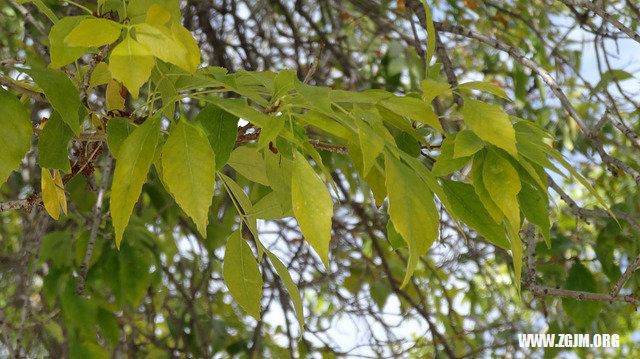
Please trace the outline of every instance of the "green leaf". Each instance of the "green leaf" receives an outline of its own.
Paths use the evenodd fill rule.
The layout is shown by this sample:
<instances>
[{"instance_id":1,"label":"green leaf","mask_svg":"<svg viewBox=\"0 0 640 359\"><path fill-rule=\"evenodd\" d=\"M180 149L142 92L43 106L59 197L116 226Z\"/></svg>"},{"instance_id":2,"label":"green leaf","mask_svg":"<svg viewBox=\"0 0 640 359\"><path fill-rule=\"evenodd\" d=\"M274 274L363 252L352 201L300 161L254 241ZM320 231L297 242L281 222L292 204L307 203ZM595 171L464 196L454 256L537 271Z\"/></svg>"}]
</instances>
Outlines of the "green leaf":
<instances>
[{"instance_id":1,"label":"green leaf","mask_svg":"<svg viewBox=\"0 0 640 359\"><path fill-rule=\"evenodd\" d=\"M511 244L511 248L513 260L514 270L515 275L516 279L515 282L518 293L520 294L521 286L521 277L523 257L523 247L522 242L519 236L519 230L518 232L519 225L513 225L506 220L505 223Z\"/></svg>"},{"instance_id":2,"label":"green leaf","mask_svg":"<svg viewBox=\"0 0 640 359\"><path fill-rule=\"evenodd\" d=\"M408 118L414 121L428 125L442 133L444 132L437 116L433 111L428 103L420 99L406 96L403 97L396 96L380 101L380 104L390 110L400 115Z\"/></svg>"},{"instance_id":3,"label":"green leaf","mask_svg":"<svg viewBox=\"0 0 640 359\"><path fill-rule=\"evenodd\" d=\"M116 246L119 247L126 227L134 207L140 195L153 159L160 132L160 117L156 116L148 119L131 133L123 143L119 151L113 179L110 206L112 220L115 231Z\"/></svg>"},{"instance_id":4,"label":"green leaf","mask_svg":"<svg viewBox=\"0 0 640 359\"><path fill-rule=\"evenodd\" d=\"M426 63L426 67L427 73L429 68L431 60L435 51L436 39L435 29L432 18L431 11L426 1L427 0L421 0L425 11L425 16L427 31L427 46Z\"/></svg>"},{"instance_id":5,"label":"green leaf","mask_svg":"<svg viewBox=\"0 0 640 359\"><path fill-rule=\"evenodd\" d=\"M517 196L521 189L521 184L519 176L515 168L504 158L492 150L487 152L484 162L482 172L483 182L489 194L494 202L507 218L511 225L515 227L516 229L520 227L520 211Z\"/></svg>"},{"instance_id":6,"label":"green leaf","mask_svg":"<svg viewBox=\"0 0 640 359\"><path fill-rule=\"evenodd\" d=\"M457 88L463 90L477 90L489 93L507 100L510 100L503 88L496 84L490 82L478 81L471 81L473 82L468 82L458 85Z\"/></svg>"},{"instance_id":7,"label":"green leaf","mask_svg":"<svg viewBox=\"0 0 640 359\"><path fill-rule=\"evenodd\" d=\"M388 297L391 293L391 289L387 283L381 279L379 279L369 286L371 298L381 311L384 307L387 301Z\"/></svg>"},{"instance_id":8,"label":"green leaf","mask_svg":"<svg viewBox=\"0 0 640 359\"><path fill-rule=\"evenodd\" d=\"M215 156L203 130L189 123L183 118L172 130L162 150L162 156L163 178L170 192L178 204L193 220L202 236L206 239L206 229L208 222L208 213L214 193L215 175Z\"/></svg>"},{"instance_id":9,"label":"green leaf","mask_svg":"<svg viewBox=\"0 0 640 359\"><path fill-rule=\"evenodd\" d=\"M64 72L57 70L41 68L33 68L29 70L24 70L40 87L53 108L60 114L63 120L76 135L80 132L80 120L79 111L82 106L80 100L78 90L69 78Z\"/></svg>"},{"instance_id":10,"label":"green leaf","mask_svg":"<svg viewBox=\"0 0 640 359\"><path fill-rule=\"evenodd\" d=\"M573 321L577 327L587 329L591 328L591 324L597 317L600 312L601 303L596 301L581 301L571 298L562 298L562 306L564 311ZM597 284L591 272L580 262L576 262L570 268L564 289L591 292L598 292Z\"/></svg>"},{"instance_id":11,"label":"green leaf","mask_svg":"<svg viewBox=\"0 0 640 359\"><path fill-rule=\"evenodd\" d=\"M293 211L305 239L314 249L320 257L326 268L329 268L328 258L331 235L333 208L333 201L329 192L325 184L307 161L302 154L296 153L293 163L291 182L292 201Z\"/></svg>"},{"instance_id":12,"label":"green leaf","mask_svg":"<svg viewBox=\"0 0 640 359\"><path fill-rule=\"evenodd\" d=\"M91 75L89 88L93 88L97 86L106 84L112 79L111 74L108 69L108 64L104 62L99 62L96 66L92 74Z\"/></svg>"},{"instance_id":13,"label":"green leaf","mask_svg":"<svg viewBox=\"0 0 640 359\"><path fill-rule=\"evenodd\" d=\"M387 223L386 227L387 235L387 239L394 250L395 249L401 248L407 246L407 244L400 234L397 231L394 226L392 221L390 219Z\"/></svg>"},{"instance_id":14,"label":"green leaf","mask_svg":"<svg viewBox=\"0 0 640 359\"><path fill-rule=\"evenodd\" d=\"M122 25L112 20L101 18L88 18L78 23L74 28L64 39L64 45L72 47L98 47L115 42L119 37L122 30Z\"/></svg>"},{"instance_id":15,"label":"green leaf","mask_svg":"<svg viewBox=\"0 0 640 359\"><path fill-rule=\"evenodd\" d=\"M290 204L286 212L283 208L283 205L280 203L278 194L274 191L271 191L252 206L252 209L250 213L247 213L248 216L258 219L263 219L270 220L279 219L292 216L290 212L291 208Z\"/></svg>"},{"instance_id":16,"label":"green leaf","mask_svg":"<svg viewBox=\"0 0 640 359\"><path fill-rule=\"evenodd\" d=\"M436 176L445 176L462 168L469 161L469 157L464 157L454 158L455 144L458 134L454 132L454 134L447 136L442 142L440 149L441 153L436 159L431 172Z\"/></svg>"},{"instance_id":17,"label":"green leaf","mask_svg":"<svg viewBox=\"0 0 640 359\"><path fill-rule=\"evenodd\" d=\"M518 194L518 199L521 210L528 221L538 226L549 249L551 245L550 238L550 224L548 204L548 199L546 193L542 192L533 183L529 183L523 180L521 190Z\"/></svg>"},{"instance_id":18,"label":"green leaf","mask_svg":"<svg viewBox=\"0 0 640 359\"><path fill-rule=\"evenodd\" d=\"M442 181L443 188L450 202L452 210L454 211L456 216L460 218L465 224L474 229L488 241L498 246L509 250L512 247L507 239L502 225L495 222L482 203L475 191L473 186L462 182L453 181L443 178Z\"/></svg>"},{"instance_id":19,"label":"green leaf","mask_svg":"<svg viewBox=\"0 0 640 359\"><path fill-rule=\"evenodd\" d=\"M407 166L391 155L385 154L386 182L389 199L389 207L388 212L396 230L408 244L409 250L409 256L406 273L401 286L404 287L409 281L416 267L419 257L426 253L438 235L439 218L437 210L433 201L433 194L424 185L418 176Z\"/></svg>"},{"instance_id":20,"label":"green leaf","mask_svg":"<svg viewBox=\"0 0 640 359\"><path fill-rule=\"evenodd\" d=\"M456 134L456 137L454 145L454 151L453 158L467 157L473 155L484 147L485 143L476 135L472 131L468 130L462 130Z\"/></svg>"},{"instance_id":21,"label":"green leaf","mask_svg":"<svg viewBox=\"0 0 640 359\"><path fill-rule=\"evenodd\" d=\"M264 160L261 154L254 148L246 146L240 146L232 152L228 161L229 165L240 174L251 181L259 183L268 186L269 184L269 180L266 175L266 170Z\"/></svg>"},{"instance_id":22,"label":"green leaf","mask_svg":"<svg viewBox=\"0 0 640 359\"><path fill-rule=\"evenodd\" d=\"M130 119L126 118L115 117L110 119L107 124L107 144L114 158L118 159L119 155L118 154L122 145L127 138L137 127L132 123Z\"/></svg>"},{"instance_id":23,"label":"green leaf","mask_svg":"<svg viewBox=\"0 0 640 359\"><path fill-rule=\"evenodd\" d=\"M0 116L0 144L2 148L0 151L0 185L2 185L8 178L12 171L17 170L24 156L30 148L31 137L33 132L29 115L27 111L17 98L12 94L0 87L0 108L2 111L2 116Z\"/></svg>"},{"instance_id":24,"label":"green leaf","mask_svg":"<svg viewBox=\"0 0 640 359\"><path fill-rule=\"evenodd\" d=\"M633 78L633 75L623 70L611 69L613 70L606 71L603 75L600 80L597 84L593 89L591 93L593 94L599 91L600 89L605 88L612 82L618 82Z\"/></svg>"},{"instance_id":25,"label":"green leaf","mask_svg":"<svg viewBox=\"0 0 640 359\"><path fill-rule=\"evenodd\" d=\"M69 142L74 136L73 132L62 120L59 114L54 111L49 119L46 123L38 140L38 162L40 166L53 169L58 169L64 172L69 173L71 169L68 156L68 148Z\"/></svg>"},{"instance_id":26,"label":"green leaf","mask_svg":"<svg viewBox=\"0 0 640 359\"><path fill-rule=\"evenodd\" d=\"M265 127L261 129L260 136L258 142L258 149L265 148L270 142L275 140L282 130L284 128L285 122L282 118L272 117L272 119Z\"/></svg>"},{"instance_id":27,"label":"green leaf","mask_svg":"<svg viewBox=\"0 0 640 359\"><path fill-rule=\"evenodd\" d=\"M261 314L261 307L260 300L262 296L262 288L263 282L259 267L249 245L241 236L240 231L236 231L228 239L225 251L223 266L223 273L224 281L230 293L236 302L249 314L257 320L260 320Z\"/></svg>"},{"instance_id":28,"label":"green leaf","mask_svg":"<svg viewBox=\"0 0 640 359\"><path fill-rule=\"evenodd\" d=\"M127 88L134 98L138 97L140 87L149 79L154 63L154 58L146 47L133 39L129 32L123 40L111 52L109 64L109 70L113 78L123 83Z\"/></svg>"},{"instance_id":29,"label":"green leaf","mask_svg":"<svg viewBox=\"0 0 640 359\"><path fill-rule=\"evenodd\" d=\"M287 212L292 209L292 203L291 184L293 161L280 154L274 154L268 150L264 152L266 174L270 181L270 185L277 196L283 211Z\"/></svg>"},{"instance_id":30,"label":"green leaf","mask_svg":"<svg viewBox=\"0 0 640 359\"><path fill-rule=\"evenodd\" d=\"M385 144L384 139L380 136L364 121L357 121L356 123L358 127L358 136L361 149L363 170L362 171L363 177L367 176L374 165L378 157L381 153Z\"/></svg>"},{"instance_id":31,"label":"green leaf","mask_svg":"<svg viewBox=\"0 0 640 359\"><path fill-rule=\"evenodd\" d=\"M291 277L289 272L284 264L270 251L266 251L267 256L268 256L282 281L283 281L291 299L292 300L300 328L301 332L304 331L304 313L301 296L299 290L293 281Z\"/></svg>"},{"instance_id":32,"label":"green leaf","mask_svg":"<svg viewBox=\"0 0 640 359\"><path fill-rule=\"evenodd\" d=\"M60 19L57 23L53 25L49 33L50 62L49 67L54 68L58 68L66 65L74 61L83 55L90 52L88 47L75 47L66 45L64 42L65 37L73 30L78 23L89 17L85 16L71 16Z\"/></svg>"},{"instance_id":33,"label":"green leaf","mask_svg":"<svg viewBox=\"0 0 640 359\"><path fill-rule=\"evenodd\" d=\"M517 155L515 132L511 123L507 115L499 107L467 98L464 99L463 115L465 124L480 138L505 150L516 159Z\"/></svg>"},{"instance_id":34,"label":"green leaf","mask_svg":"<svg viewBox=\"0 0 640 359\"><path fill-rule=\"evenodd\" d=\"M122 293L125 300L134 306L137 306L145 296L151 280L151 275L149 270L152 263L152 253L137 240L132 243L124 243L120 251L117 256L119 263L118 283L120 284ZM128 235L139 236L142 231L133 226L134 230L128 230Z\"/></svg>"},{"instance_id":35,"label":"green leaf","mask_svg":"<svg viewBox=\"0 0 640 359\"><path fill-rule=\"evenodd\" d=\"M233 149L237 135L237 129L238 117L233 115L217 106L211 104L204 107L193 120L205 130L210 144L215 154L216 160L216 170L222 169L227 162Z\"/></svg>"}]
</instances>

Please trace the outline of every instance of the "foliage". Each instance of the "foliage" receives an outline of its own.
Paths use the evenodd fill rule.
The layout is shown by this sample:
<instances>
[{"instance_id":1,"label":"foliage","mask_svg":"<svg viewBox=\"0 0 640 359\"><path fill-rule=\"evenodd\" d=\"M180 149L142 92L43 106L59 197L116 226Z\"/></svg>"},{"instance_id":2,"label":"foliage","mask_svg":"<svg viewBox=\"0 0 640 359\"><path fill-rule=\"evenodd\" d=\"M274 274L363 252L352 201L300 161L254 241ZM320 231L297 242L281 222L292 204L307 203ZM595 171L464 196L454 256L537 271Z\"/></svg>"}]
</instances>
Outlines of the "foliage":
<instances>
[{"instance_id":1,"label":"foliage","mask_svg":"<svg viewBox=\"0 0 640 359\"><path fill-rule=\"evenodd\" d=\"M347 2L338 14L322 5L318 17L327 11L348 24L340 34L358 53L345 53L316 27L300 1L292 18L287 2L271 4L290 29L296 51L304 49L307 66L285 69L264 59L263 66L253 66L259 57L235 18L235 35L245 52L248 69L236 69L226 52L208 51L200 35L220 46L206 3L186 2L184 27L178 0L147 0L75 2L9 0L0 10L11 15L6 28L26 21L28 42L4 34L1 54L18 59L4 62L0 94L0 179L3 183L0 228L2 258L21 253L10 274L0 276L1 353L36 356L105 357L122 353L144 357L212 357L218 354L260 356L351 355L332 346L319 329L334 325L352 304L357 315L382 325L370 333L386 332L387 342L368 345L377 356L472 356L515 345L515 333L540 330L541 321L549 331L629 334L638 317L626 314L640 303L634 295L637 245L627 239L638 234L636 182L640 183L633 151L638 150L635 127L624 123L639 116L621 106L634 102L619 84L635 75L610 67L585 93L571 92L582 75L575 71L562 89L549 73L578 59L569 45L549 54L547 41L561 39L549 16L531 23L532 11L544 5L514 1L517 16L490 2L450 1ZM509 54L508 61L488 50L469 47L474 56L448 55L439 34L447 32L464 36ZM428 336L414 337L411 345L396 340L386 307L402 316L414 315ZM332 54L331 65L302 45L295 23L305 20ZM456 18L455 14L494 14L470 30L467 16L454 25L432 20L432 8L437 17ZM459 82L450 62L459 63L466 75L483 71L487 79ZM399 27L401 38L381 41L372 28ZM509 329L493 343L481 335L504 325ZM485 37L496 21L505 23L497 40ZM606 97L619 107L607 108L589 101ZM601 16L601 21L625 32L626 26ZM565 212L550 209L558 198L567 204ZM427 30L422 39L416 32L415 18ZM560 102L548 101L544 81ZM360 71L350 63L352 57L364 59ZM364 291L369 311L356 303ZM619 317L604 319L602 313L614 309ZM384 48L382 57L372 56L371 47ZM234 8L232 18L252 10ZM322 66L342 73L334 79ZM576 224L592 216L601 222ZM620 96L614 99L609 89L615 85ZM618 294L628 281L632 291ZM589 19L580 25L595 31ZM357 87L347 77L362 78ZM519 23L507 32L507 21Z\"/></svg>"}]
</instances>

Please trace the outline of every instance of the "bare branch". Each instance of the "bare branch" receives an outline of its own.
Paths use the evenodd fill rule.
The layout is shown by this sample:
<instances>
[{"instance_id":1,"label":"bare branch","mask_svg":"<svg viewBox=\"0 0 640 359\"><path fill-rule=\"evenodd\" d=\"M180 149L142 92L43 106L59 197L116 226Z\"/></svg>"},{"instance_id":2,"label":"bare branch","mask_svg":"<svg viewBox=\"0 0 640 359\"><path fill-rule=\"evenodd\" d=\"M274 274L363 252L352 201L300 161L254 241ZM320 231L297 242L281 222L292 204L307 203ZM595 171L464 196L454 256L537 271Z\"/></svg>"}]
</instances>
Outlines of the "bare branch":
<instances>
[{"instance_id":1,"label":"bare branch","mask_svg":"<svg viewBox=\"0 0 640 359\"><path fill-rule=\"evenodd\" d=\"M92 223L90 235L87 245L87 247L83 261L79 268L79 276L76 291L76 295L82 295L85 285L87 272L91 259L97 236L98 228L102 220L102 214L103 200L109 181L113 164L113 159L109 156L107 156L102 176L102 180L92 214L93 221Z\"/></svg>"},{"instance_id":2,"label":"bare branch","mask_svg":"<svg viewBox=\"0 0 640 359\"><path fill-rule=\"evenodd\" d=\"M599 16L605 21L611 24L619 30L627 35L636 42L640 43L640 35L632 30L628 27L623 24L614 17L606 10L597 6L594 2L586 0L559 0L566 5L578 6L589 9L595 13Z\"/></svg>"}]
</instances>

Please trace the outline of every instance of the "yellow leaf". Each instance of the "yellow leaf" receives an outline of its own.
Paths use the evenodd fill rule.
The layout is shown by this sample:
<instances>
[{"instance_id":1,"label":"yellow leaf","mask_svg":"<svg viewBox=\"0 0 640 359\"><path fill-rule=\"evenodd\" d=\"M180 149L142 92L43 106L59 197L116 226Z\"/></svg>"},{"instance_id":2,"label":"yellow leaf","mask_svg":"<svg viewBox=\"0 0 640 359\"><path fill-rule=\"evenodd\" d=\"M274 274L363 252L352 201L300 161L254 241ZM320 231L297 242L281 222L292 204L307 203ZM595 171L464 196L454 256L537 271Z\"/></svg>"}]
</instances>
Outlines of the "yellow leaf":
<instances>
[{"instance_id":1,"label":"yellow leaf","mask_svg":"<svg viewBox=\"0 0 640 359\"><path fill-rule=\"evenodd\" d=\"M110 55L109 70L113 78L123 83L127 88L134 98L138 97L140 87L149 79L154 63L153 57L147 48L130 37L132 36L128 33L124 40L115 47Z\"/></svg>"},{"instance_id":2,"label":"yellow leaf","mask_svg":"<svg viewBox=\"0 0 640 359\"><path fill-rule=\"evenodd\" d=\"M474 100L465 97L463 111L464 122L478 137L503 149L513 156L514 158L518 158L518 153L516 147L516 142L515 131L511 123L507 114L502 111L502 109L497 106Z\"/></svg>"},{"instance_id":3,"label":"yellow leaf","mask_svg":"<svg viewBox=\"0 0 640 359\"><path fill-rule=\"evenodd\" d=\"M152 55L162 60L173 64L183 69L192 73L194 72L199 62L199 49L197 55L197 61L194 61L191 46L195 41L186 29L188 35L185 37L183 32L179 30L180 25L173 24L171 29L164 26L154 26L146 23L142 23L134 26L136 31L136 38L141 44L147 48Z\"/></svg>"},{"instance_id":4,"label":"yellow leaf","mask_svg":"<svg viewBox=\"0 0 640 359\"><path fill-rule=\"evenodd\" d=\"M64 214L67 214L67 201L63 182L59 170L55 169L57 170L54 170L54 174L53 178L58 199L60 205Z\"/></svg>"},{"instance_id":5,"label":"yellow leaf","mask_svg":"<svg viewBox=\"0 0 640 359\"><path fill-rule=\"evenodd\" d=\"M174 37L187 51L187 61L190 67L188 70L193 74L200 63L200 50L195 40L190 32L185 27L181 26L179 22L173 22L171 28L171 30Z\"/></svg>"},{"instance_id":6,"label":"yellow leaf","mask_svg":"<svg viewBox=\"0 0 640 359\"><path fill-rule=\"evenodd\" d=\"M49 170L45 168L41 168L41 182L42 198L45 208L48 213L53 219L58 220L60 213L60 207L59 202L58 195L56 190L54 181Z\"/></svg>"},{"instance_id":7,"label":"yellow leaf","mask_svg":"<svg viewBox=\"0 0 640 359\"><path fill-rule=\"evenodd\" d=\"M107 84L106 93L105 97L106 97L106 111L117 110L123 110L125 103L125 98L122 94L122 88L119 82L115 80L111 79Z\"/></svg>"},{"instance_id":8,"label":"yellow leaf","mask_svg":"<svg viewBox=\"0 0 640 359\"><path fill-rule=\"evenodd\" d=\"M501 156L493 150L487 152L484 162L482 172L483 182L489 194L494 202L504 214L517 233L520 223L520 209L517 196L521 189L521 184L519 176L516 169L512 166L508 160Z\"/></svg>"},{"instance_id":9,"label":"yellow leaf","mask_svg":"<svg viewBox=\"0 0 640 359\"><path fill-rule=\"evenodd\" d=\"M171 14L163 6L153 3L147 11L145 22L151 25L157 25L162 26L166 24L171 18Z\"/></svg>"}]
</instances>

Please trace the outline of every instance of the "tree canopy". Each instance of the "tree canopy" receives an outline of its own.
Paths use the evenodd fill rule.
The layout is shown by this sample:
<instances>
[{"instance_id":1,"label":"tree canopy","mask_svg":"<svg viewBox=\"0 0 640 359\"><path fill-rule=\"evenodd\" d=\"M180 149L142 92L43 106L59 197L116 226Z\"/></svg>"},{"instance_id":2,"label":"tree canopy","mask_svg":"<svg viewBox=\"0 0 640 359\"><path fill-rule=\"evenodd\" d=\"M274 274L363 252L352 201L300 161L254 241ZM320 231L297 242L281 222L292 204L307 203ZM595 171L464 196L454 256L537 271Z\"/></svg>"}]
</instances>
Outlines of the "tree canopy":
<instances>
[{"instance_id":1,"label":"tree canopy","mask_svg":"<svg viewBox=\"0 0 640 359\"><path fill-rule=\"evenodd\" d=\"M540 0L529 1L447 0L182 0L0 0L0 357L138 358L209 357L281 358L390 357L489 357L516 354L552 357L570 351L582 356L637 357L640 296L640 241L639 89L640 8L634 1ZM619 345L612 348L522 348L517 340L520 333L607 333L620 335Z\"/></svg>"}]
</instances>

